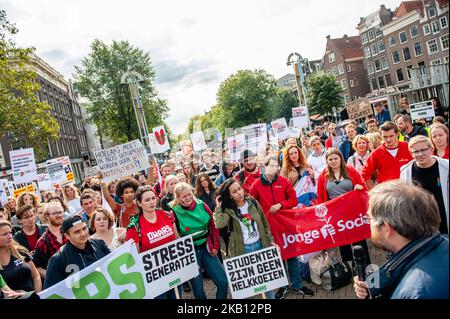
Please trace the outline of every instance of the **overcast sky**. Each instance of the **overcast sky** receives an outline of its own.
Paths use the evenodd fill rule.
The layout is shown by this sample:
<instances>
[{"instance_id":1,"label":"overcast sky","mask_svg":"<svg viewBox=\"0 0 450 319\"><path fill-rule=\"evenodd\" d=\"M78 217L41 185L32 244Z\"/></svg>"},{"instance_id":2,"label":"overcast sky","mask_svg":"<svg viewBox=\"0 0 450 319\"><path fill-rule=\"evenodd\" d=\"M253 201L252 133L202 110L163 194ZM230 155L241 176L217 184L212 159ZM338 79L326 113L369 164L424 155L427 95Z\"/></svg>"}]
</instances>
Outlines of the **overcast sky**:
<instances>
[{"instance_id":1,"label":"overcast sky","mask_svg":"<svg viewBox=\"0 0 450 319\"><path fill-rule=\"evenodd\" d=\"M297 52L310 60L321 59L324 53L327 34L336 39L345 35L357 35L356 27L360 18L377 10L382 3L393 10L399 5L400 1L388 0L290 0L176 0L128 0L124 1L108 0L82 0L72 1L50 0L0 0L0 8L5 9L9 19L21 30L15 39L20 46L35 46L37 54L61 73L68 79L73 77L74 68L90 51L90 44L97 38L109 44L114 40L127 40L150 54L156 73L155 84L160 96L168 100L170 114L167 123L176 134L183 133L189 117L208 111L215 103L217 90L221 82L241 69L263 69L277 78L293 71L286 64L287 56L292 52Z\"/></svg>"}]
</instances>

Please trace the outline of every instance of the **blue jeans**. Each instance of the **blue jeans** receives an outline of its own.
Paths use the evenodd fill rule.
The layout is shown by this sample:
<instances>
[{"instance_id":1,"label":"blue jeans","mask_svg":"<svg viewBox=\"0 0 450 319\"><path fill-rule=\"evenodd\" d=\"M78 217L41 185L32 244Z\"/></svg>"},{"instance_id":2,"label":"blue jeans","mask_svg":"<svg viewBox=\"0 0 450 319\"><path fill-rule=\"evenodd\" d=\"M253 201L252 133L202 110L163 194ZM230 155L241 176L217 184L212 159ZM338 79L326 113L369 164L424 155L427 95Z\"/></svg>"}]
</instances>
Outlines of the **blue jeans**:
<instances>
[{"instance_id":1,"label":"blue jeans","mask_svg":"<svg viewBox=\"0 0 450 319\"><path fill-rule=\"evenodd\" d=\"M301 270L300 263L297 257L292 257L294 258L287 259L287 263L288 273L292 288L294 289L298 289L302 288L303 285L301 275Z\"/></svg>"},{"instance_id":2,"label":"blue jeans","mask_svg":"<svg viewBox=\"0 0 450 319\"><path fill-rule=\"evenodd\" d=\"M263 249L263 247L261 242L260 240L256 242L251 244L245 244L244 247L244 254L245 254L257 251ZM267 299L275 299L275 292L273 291L266 291L265 294Z\"/></svg>"},{"instance_id":3,"label":"blue jeans","mask_svg":"<svg viewBox=\"0 0 450 319\"><path fill-rule=\"evenodd\" d=\"M206 295L204 291L203 284L203 278L201 270L203 268L208 274L213 281L217 288L216 299L227 299L228 289L228 284L225 272L217 256L212 256L207 250L206 245L202 245L204 246L196 247L195 250L196 256L199 267L199 275L196 277L190 280L192 286L194 297L197 299L206 299Z\"/></svg>"}]
</instances>

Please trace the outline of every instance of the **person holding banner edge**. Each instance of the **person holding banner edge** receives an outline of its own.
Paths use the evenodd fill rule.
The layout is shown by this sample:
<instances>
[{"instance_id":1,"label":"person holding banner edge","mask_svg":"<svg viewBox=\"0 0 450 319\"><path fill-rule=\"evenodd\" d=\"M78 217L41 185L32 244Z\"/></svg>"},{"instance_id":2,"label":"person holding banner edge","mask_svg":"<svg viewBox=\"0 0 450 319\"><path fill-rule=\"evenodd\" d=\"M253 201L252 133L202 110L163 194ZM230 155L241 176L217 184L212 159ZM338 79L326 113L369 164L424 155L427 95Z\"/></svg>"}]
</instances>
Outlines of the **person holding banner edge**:
<instances>
[{"instance_id":1,"label":"person holding banner edge","mask_svg":"<svg viewBox=\"0 0 450 319\"><path fill-rule=\"evenodd\" d=\"M276 213L281 209L290 209L294 207L299 203L294 189L288 180L282 176L278 176L278 172L280 168L277 157L273 156L267 156L264 161L265 168L265 172L259 179L255 181L250 191L250 195L259 202L265 214L268 221L270 222L270 218L276 218ZM313 296L314 292L303 285L301 275L301 270L299 261L297 256L286 260L289 277L291 281L293 292L302 294L305 296ZM281 287L276 294L276 299L283 299L289 290L289 287Z\"/></svg>"},{"instance_id":2,"label":"person holding banner edge","mask_svg":"<svg viewBox=\"0 0 450 319\"><path fill-rule=\"evenodd\" d=\"M217 287L216 299L226 299L228 292L228 283L226 275L217 255L219 251L219 232L214 223L213 214L207 205L200 200L194 197L191 186L186 183L179 183L175 188L175 194L176 198L173 208L174 215L177 228L181 237L193 235L196 257L200 268L206 271ZM193 290L195 299L206 299L206 295L203 286L203 278L201 270L198 276L190 280Z\"/></svg>"},{"instance_id":3,"label":"person holding banner edge","mask_svg":"<svg viewBox=\"0 0 450 319\"><path fill-rule=\"evenodd\" d=\"M230 230L229 244L227 253L230 258L256 251L271 246L276 246L263 210L257 201L246 196L239 182L231 178L225 181L217 192L216 203L216 208L214 212L214 220L217 228L222 229L226 227ZM274 299L276 294L272 291L265 292L267 299Z\"/></svg>"},{"instance_id":4,"label":"person holding banner edge","mask_svg":"<svg viewBox=\"0 0 450 319\"><path fill-rule=\"evenodd\" d=\"M327 167L319 177L317 187L319 204L338 197L354 190L361 190L365 191L366 189L358 171L351 166L347 166L343 156L339 149L335 148L328 148L326 154ZM352 245L361 245L365 251L366 261L366 265L371 264L369 252L366 240L362 240L353 244L346 245L339 247L340 253L344 263L348 265L349 269L353 269L353 258Z\"/></svg>"},{"instance_id":5,"label":"person holding banner edge","mask_svg":"<svg viewBox=\"0 0 450 319\"><path fill-rule=\"evenodd\" d=\"M172 215L165 211L156 209L158 199L152 186L140 186L136 193L136 203L138 208L138 214L132 217L126 232L126 240L133 239L139 253L147 251L175 240L180 237ZM177 299L175 291L172 289L154 298L157 299ZM177 287L180 296L181 294L181 285Z\"/></svg>"}]
</instances>

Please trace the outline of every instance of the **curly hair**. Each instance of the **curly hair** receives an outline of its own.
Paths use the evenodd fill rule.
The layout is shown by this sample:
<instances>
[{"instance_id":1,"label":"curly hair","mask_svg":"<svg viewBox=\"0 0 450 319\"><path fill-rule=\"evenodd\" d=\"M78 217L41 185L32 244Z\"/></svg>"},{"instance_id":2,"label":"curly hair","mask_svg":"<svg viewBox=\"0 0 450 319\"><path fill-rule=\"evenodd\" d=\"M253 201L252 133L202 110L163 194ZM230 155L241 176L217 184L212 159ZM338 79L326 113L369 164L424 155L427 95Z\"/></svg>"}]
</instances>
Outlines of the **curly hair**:
<instances>
[{"instance_id":1,"label":"curly hair","mask_svg":"<svg viewBox=\"0 0 450 319\"><path fill-rule=\"evenodd\" d=\"M25 192L21 194L20 195L17 200L17 209L25 205L24 202L24 197L27 195L31 196L33 200L33 204L34 208L38 205L40 201L38 196L36 194L29 192Z\"/></svg>"},{"instance_id":2,"label":"curly hair","mask_svg":"<svg viewBox=\"0 0 450 319\"><path fill-rule=\"evenodd\" d=\"M120 197L122 197L126 188L131 188L136 192L139 187L139 185L137 181L133 178L129 177L125 177L120 179L119 179L117 183L116 184L116 194Z\"/></svg>"}]
</instances>

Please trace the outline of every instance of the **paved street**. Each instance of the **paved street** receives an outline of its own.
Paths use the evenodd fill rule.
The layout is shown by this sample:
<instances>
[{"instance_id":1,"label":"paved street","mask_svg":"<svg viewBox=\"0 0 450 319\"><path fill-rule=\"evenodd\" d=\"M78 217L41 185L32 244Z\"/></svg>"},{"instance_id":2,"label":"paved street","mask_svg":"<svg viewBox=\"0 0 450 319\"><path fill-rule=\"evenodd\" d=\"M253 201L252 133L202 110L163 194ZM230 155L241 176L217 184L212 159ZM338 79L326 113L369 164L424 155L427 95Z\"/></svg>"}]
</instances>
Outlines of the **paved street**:
<instances>
[{"instance_id":1,"label":"paved street","mask_svg":"<svg viewBox=\"0 0 450 319\"><path fill-rule=\"evenodd\" d=\"M313 284L306 284L306 286L314 291L315 296L311 297L305 297L302 295L289 292L286 299L351 299L356 299L353 289L353 284L350 284L337 290L333 291L328 291L324 290L321 286L318 286L312 283ZM372 263L377 265L381 265L385 262L386 258L386 253L382 250L375 247L371 244L370 240L368 240L368 244L370 252ZM214 299L216 290L214 283L209 279L205 279L204 282L205 291L207 295L208 299ZM183 299L193 299L192 293L183 293ZM339 250L337 249L333 249L329 251L331 255L336 254L340 259ZM260 296L257 296L256 299L260 299ZM230 292L228 296L231 296Z\"/></svg>"}]
</instances>

